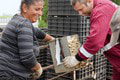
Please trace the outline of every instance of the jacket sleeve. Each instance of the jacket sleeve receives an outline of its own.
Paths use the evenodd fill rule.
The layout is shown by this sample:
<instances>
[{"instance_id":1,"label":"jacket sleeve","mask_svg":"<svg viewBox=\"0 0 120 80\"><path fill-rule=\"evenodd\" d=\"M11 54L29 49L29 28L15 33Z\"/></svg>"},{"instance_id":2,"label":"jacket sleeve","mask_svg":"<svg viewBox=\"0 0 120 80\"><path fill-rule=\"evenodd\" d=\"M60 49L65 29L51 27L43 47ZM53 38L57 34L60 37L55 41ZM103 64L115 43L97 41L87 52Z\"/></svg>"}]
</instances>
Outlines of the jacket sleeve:
<instances>
[{"instance_id":1,"label":"jacket sleeve","mask_svg":"<svg viewBox=\"0 0 120 80\"><path fill-rule=\"evenodd\" d=\"M37 61L34 55L33 50L33 34L32 27L31 26L33 25L28 22L23 22L23 24L20 24L18 29L17 32L18 37L17 38L18 42L18 46L20 58L20 62L26 67L30 69L36 65Z\"/></svg>"},{"instance_id":2,"label":"jacket sleeve","mask_svg":"<svg viewBox=\"0 0 120 80\"><path fill-rule=\"evenodd\" d=\"M96 12L93 16L95 16L91 18L90 23L90 28L89 35L86 39L86 42L81 46L83 47L79 48L78 54L76 56L77 59L82 58L84 60L85 60L91 57L99 51L104 45L106 38L107 35L110 28L109 27L109 23L107 17L104 13L100 12Z\"/></svg>"}]
</instances>

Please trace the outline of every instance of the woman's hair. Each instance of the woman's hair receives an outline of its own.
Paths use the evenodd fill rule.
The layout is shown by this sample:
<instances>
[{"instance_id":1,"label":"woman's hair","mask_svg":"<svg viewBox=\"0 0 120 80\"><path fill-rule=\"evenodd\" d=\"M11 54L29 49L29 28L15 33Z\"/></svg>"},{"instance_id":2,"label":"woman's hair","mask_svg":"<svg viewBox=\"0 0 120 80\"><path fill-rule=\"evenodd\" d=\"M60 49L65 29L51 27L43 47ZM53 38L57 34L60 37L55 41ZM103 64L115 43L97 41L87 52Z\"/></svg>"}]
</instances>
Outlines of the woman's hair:
<instances>
[{"instance_id":1,"label":"woman's hair","mask_svg":"<svg viewBox=\"0 0 120 80\"><path fill-rule=\"evenodd\" d=\"M87 1L85 0L71 0L71 5L74 6L76 6L74 5L78 2L86 4Z\"/></svg>"},{"instance_id":2,"label":"woman's hair","mask_svg":"<svg viewBox=\"0 0 120 80\"><path fill-rule=\"evenodd\" d=\"M22 8L23 4L27 4L26 5L28 8L29 6L34 4L34 2L38 2L39 1L44 2L44 0L21 0L20 11L22 12L23 11Z\"/></svg>"}]
</instances>

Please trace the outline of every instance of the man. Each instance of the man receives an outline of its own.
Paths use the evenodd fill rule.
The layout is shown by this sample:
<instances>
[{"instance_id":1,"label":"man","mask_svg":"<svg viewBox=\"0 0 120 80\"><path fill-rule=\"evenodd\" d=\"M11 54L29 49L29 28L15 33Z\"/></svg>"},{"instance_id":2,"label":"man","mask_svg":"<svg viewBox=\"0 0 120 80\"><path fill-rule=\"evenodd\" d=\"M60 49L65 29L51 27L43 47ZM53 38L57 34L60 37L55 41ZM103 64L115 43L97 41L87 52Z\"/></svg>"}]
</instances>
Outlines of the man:
<instances>
[{"instance_id":1,"label":"man","mask_svg":"<svg viewBox=\"0 0 120 80\"><path fill-rule=\"evenodd\" d=\"M102 48L107 44L111 41L110 40L112 32L110 28L110 24L109 26L111 20L114 13L118 8L118 6L114 4L114 3L109 0L71 0L71 3L73 7L75 10L76 11L81 15L86 16L90 16L90 30L89 35L86 40L86 42L81 46L83 47L79 48L78 53L76 56L69 56L64 59L64 65L69 68L74 67L79 63L81 62L79 61L87 60L87 59L92 57L95 54ZM116 45L110 49L104 52L105 55L111 64L112 64L113 68L113 75L112 79L115 80L120 80L120 44L118 44Z\"/></svg>"}]
</instances>

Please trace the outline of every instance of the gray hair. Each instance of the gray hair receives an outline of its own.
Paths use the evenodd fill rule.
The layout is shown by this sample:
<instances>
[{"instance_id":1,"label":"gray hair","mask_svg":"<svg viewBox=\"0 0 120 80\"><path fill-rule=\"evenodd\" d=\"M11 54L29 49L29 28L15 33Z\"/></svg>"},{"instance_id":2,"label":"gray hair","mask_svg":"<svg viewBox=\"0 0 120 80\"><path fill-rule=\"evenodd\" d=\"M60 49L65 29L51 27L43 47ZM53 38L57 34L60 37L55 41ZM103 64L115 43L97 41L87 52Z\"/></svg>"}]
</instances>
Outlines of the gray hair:
<instances>
[{"instance_id":1,"label":"gray hair","mask_svg":"<svg viewBox=\"0 0 120 80\"><path fill-rule=\"evenodd\" d=\"M44 2L44 0L21 0L20 11L22 11L22 8L23 4L26 4L28 8L29 6L34 4L34 2L38 2L39 1Z\"/></svg>"},{"instance_id":2,"label":"gray hair","mask_svg":"<svg viewBox=\"0 0 120 80\"><path fill-rule=\"evenodd\" d=\"M74 5L78 2L86 4L87 1L85 0L71 0L71 5L74 6L76 6Z\"/></svg>"}]
</instances>

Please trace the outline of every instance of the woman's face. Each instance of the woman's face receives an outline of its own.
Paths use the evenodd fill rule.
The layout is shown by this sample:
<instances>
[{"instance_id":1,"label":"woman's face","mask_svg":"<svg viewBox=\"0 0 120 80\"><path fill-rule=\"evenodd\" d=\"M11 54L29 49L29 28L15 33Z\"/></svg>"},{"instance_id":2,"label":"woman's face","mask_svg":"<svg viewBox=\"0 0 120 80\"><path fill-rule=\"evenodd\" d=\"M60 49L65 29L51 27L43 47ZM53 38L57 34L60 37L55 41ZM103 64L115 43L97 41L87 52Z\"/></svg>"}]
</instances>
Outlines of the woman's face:
<instances>
[{"instance_id":1,"label":"woman's face","mask_svg":"<svg viewBox=\"0 0 120 80\"><path fill-rule=\"evenodd\" d=\"M43 5L44 3L40 1L36 2L33 3L35 4L33 4L28 7L26 6L27 7L23 7L23 10L24 14L23 14L25 18L29 19L32 23L36 22L38 20L39 16L42 16Z\"/></svg>"}]
</instances>

